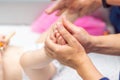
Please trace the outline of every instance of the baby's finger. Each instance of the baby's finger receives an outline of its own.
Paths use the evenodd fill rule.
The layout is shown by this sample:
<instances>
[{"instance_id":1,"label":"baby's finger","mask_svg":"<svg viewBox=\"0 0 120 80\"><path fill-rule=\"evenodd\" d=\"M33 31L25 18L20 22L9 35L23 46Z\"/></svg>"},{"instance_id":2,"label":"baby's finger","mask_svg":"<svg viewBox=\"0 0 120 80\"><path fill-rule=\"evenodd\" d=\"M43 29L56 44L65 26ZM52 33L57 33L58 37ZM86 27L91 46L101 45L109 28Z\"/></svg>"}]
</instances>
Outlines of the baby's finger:
<instances>
[{"instance_id":1,"label":"baby's finger","mask_svg":"<svg viewBox=\"0 0 120 80\"><path fill-rule=\"evenodd\" d=\"M63 45L65 44L65 41L61 35L57 40L58 44Z\"/></svg>"},{"instance_id":2,"label":"baby's finger","mask_svg":"<svg viewBox=\"0 0 120 80\"><path fill-rule=\"evenodd\" d=\"M10 33L10 34L6 36L4 41L7 42L15 35L15 32L14 32Z\"/></svg>"},{"instance_id":3,"label":"baby's finger","mask_svg":"<svg viewBox=\"0 0 120 80\"><path fill-rule=\"evenodd\" d=\"M56 39L58 39L60 36L60 34L56 29L55 34Z\"/></svg>"},{"instance_id":4,"label":"baby's finger","mask_svg":"<svg viewBox=\"0 0 120 80\"><path fill-rule=\"evenodd\" d=\"M62 36L61 38L61 42L62 44L60 45L65 45L66 43L66 42Z\"/></svg>"},{"instance_id":5,"label":"baby's finger","mask_svg":"<svg viewBox=\"0 0 120 80\"><path fill-rule=\"evenodd\" d=\"M55 44L56 42L55 33L51 33L50 38Z\"/></svg>"}]
</instances>

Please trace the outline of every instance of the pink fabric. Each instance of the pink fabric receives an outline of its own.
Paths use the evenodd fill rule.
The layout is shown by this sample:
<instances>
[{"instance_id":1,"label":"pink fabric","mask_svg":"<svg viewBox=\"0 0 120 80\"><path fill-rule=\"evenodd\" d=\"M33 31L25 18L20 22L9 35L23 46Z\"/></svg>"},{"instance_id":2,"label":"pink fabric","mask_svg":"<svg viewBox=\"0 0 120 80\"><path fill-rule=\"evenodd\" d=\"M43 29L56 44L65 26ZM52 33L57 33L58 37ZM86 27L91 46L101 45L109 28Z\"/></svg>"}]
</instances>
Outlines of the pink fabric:
<instances>
[{"instance_id":1,"label":"pink fabric","mask_svg":"<svg viewBox=\"0 0 120 80\"><path fill-rule=\"evenodd\" d=\"M103 35L105 30L106 30L106 26L105 22L104 22L98 18L96 18L92 16L85 16L81 18L79 18L77 19L74 24L79 27L81 27L85 29L86 30L88 30L86 31L92 35Z\"/></svg>"},{"instance_id":2,"label":"pink fabric","mask_svg":"<svg viewBox=\"0 0 120 80\"><path fill-rule=\"evenodd\" d=\"M85 16L81 18L79 18L73 23L79 27L81 27L88 31L88 33L90 33L92 35L103 35L106 25L104 21L103 23L103 21L92 16ZM55 11L53 14L49 15L44 12L43 13L37 20L33 22L32 27L32 31L39 33L41 33L47 30L51 25L52 24L58 19L58 16L54 15L57 13Z\"/></svg>"},{"instance_id":3,"label":"pink fabric","mask_svg":"<svg viewBox=\"0 0 120 80\"><path fill-rule=\"evenodd\" d=\"M38 33L42 33L48 29L51 25L52 24L58 19L58 16L54 15L57 13L55 11L53 14L49 15L44 12L42 14L38 19L33 22L31 26L32 30L33 31Z\"/></svg>"}]
</instances>

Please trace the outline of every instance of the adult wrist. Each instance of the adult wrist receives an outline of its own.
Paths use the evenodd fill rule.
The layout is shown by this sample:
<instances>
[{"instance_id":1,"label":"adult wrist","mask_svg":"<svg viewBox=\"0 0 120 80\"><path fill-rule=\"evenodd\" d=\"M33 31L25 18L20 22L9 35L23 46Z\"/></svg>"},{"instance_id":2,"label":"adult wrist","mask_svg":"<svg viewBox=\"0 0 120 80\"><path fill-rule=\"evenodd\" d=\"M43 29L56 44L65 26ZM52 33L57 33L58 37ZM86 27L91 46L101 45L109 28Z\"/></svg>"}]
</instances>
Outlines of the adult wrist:
<instances>
[{"instance_id":1,"label":"adult wrist","mask_svg":"<svg viewBox=\"0 0 120 80\"><path fill-rule=\"evenodd\" d=\"M97 40L96 36L90 36L89 39L89 41L86 46L87 46L86 51L87 53L94 52L95 47L96 47L97 42L96 38Z\"/></svg>"},{"instance_id":2,"label":"adult wrist","mask_svg":"<svg viewBox=\"0 0 120 80\"><path fill-rule=\"evenodd\" d=\"M97 49L97 45L99 45L100 41L99 42L98 36L92 36L91 39L91 45L89 53L90 52L97 52L98 48Z\"/></svg>"},{"instance_id":3,"label":"adult wrist","mask_svg":"<svg viewBox=\"0 0 120 80\"><path fill-rule=\"evenodd\" d=\"M76 59L75 64L75 66L73 67L75 70L79 70L80 67L81 69L81 66L89 62L90 59L89 58L87 55L88 54L86 54L82 56L78 59Z\"/></svg>"},{"instance_id":4,"label":"adult wrist","mask_svg":"<svg viewBox=\"0 0 120 80\"><path fill-rule=\"evenodd\" d=\"M87 56L85 61L81 64L75 68L79 74L83 79L84 80L98 80L102 78L103 76L95 67L92 62L89 58L88 56Z\"/></svg>"}]
</instances>

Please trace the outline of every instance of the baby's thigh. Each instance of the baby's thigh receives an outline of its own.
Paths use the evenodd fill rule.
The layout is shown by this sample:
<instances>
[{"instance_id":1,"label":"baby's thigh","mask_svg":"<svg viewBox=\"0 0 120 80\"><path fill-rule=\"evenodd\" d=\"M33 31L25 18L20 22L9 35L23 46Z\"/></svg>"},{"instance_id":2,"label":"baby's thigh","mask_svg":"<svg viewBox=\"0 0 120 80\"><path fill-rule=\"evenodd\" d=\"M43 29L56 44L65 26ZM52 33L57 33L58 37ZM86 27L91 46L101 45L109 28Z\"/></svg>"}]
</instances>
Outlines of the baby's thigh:
<instances>
[{"instance_id":1,"label":"baby's thigh","mask_svg":"<svg viewBox=\"0 0 120 80\"><path fill-rule=\"evenodd\" d=\"M0 80L3 80L3 69L2 71L3 67L2 69L2 63L0 61Z\"/></svg>"},{"instance_id":2,"label":"baby's thigh","mask_svg":"<svg viewBox=\"0 0 120 80\"><path fill-rule=\"evenodd\" d=\"M3 56L3 61L4 71L4 75L6 80L22 80L21 67L19 63L20 55L21 57L22 49L20 47L10 46L6 49L6 50Z\"/></svg>"}]
</instances>

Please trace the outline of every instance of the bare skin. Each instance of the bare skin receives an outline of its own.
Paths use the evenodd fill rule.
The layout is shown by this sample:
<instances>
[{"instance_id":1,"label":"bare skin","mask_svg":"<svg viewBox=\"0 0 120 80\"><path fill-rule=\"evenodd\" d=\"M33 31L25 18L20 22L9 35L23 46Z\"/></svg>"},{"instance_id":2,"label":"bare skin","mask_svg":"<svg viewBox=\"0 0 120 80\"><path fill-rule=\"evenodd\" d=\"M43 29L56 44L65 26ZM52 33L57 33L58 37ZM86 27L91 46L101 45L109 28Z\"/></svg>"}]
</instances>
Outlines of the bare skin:
<instances>
[{"instance_id":1,"label":"bare skin","mask_svg":"<svg viewBox=\"0 0 120 80\"><path fill-rule=\"evenodd\" d=\"M77 13L78 13L80 17L85 15L88 14L89 14L96 10L102 6L101 0L88 0L90 1L86 0L55 0L55 4L54 2L53 6L49 7L51 8L46 9L46 13L50 14L57 10L59 10L59 14L60 16L63 12L64 13L65 10L68 9L68 11L70 14Z\"/></svg>"},{"instance_id":2,"label":"bare skin","mask_svg":"<svg viewBox=\"0 0 120 80\"><path fill-rule=\"evenodd\" d=\"M3 66L3 62L2 55L3 51L2 50L6 47L7 43L4 41L5 37L5 35L1 34L0 35L0 47L2 47L0 51L0 80L3 80L4 79ZM3 46L3 44L4 44L4 45Z\"/></svg>"},{"instance_id":3,"label":"bare skin","mask_svg":"<svg viewBox=\"0 0 120 80\"><path fill-rule=\"evenodd\" d=\"M44 80L50 80L52 77L56 72L56 70L52 63L49 63L54 59L52 59L46 55L46 53L44 49L44 46L43 48L33 51L29 51L24 53L21 58L20 62L21 62L22 67L27 75L29 76L31 80L41 80L39 79Z\"/></svg>"},{"instance_id":4,"label":"bare skin","mask_svg":"<svg viewBox=\"0 0 120 80\"><path fill-rule=\"evenodd\" d=\"M46 13L50 14L57 10L59 10L58 15L62 15L60 14L65 13L63 12L67 9L69 13L73 14L74 13L78 13L81 18L82 16L90 14L97 10L99 8L103 6L102 4L102 0L53 0L56 2L52 5L54 6L49 7L51 8L46 9ZM118 0L106 0L107 4L116 6L120 6L120 1Z\"/></svg>"},{"instance_id":5,"label":"bare skin","mask_svg":"<svg viewBox=\"0 0 120 80\"><path fill-rule=\"evenodd\" d=\"M35 64L35 67L34 65L30 65L26 67L21 67L20 63L20 60L20 59L23 54L23 51L22 53L23 49L22 48L14 46L9 46L4 53L3 57L2 55L3 62L2 67L3 65L2 72L3 70L3 75L0 76L0 77L4 77L5 78L0 80L22 80L23 76L22 76L23 74L22 69L24 69L26 74L27 74L30 79L31 80L41 80L39 79L43 80L47 80L51 78L52 78L52 77L55 73L55 69L53 65L51 63L50 65L48 61L48 64L47 62L45 66L41 67L43 64L40 66L36 66ZM45 53L41 54L39 54L38 53L37 50L35 54L34 53L34 52L32 53L31 51L30 55L32 56L34 54L35 56L36 54L41 55L39 60L41 60L39 63L38 65L41 64L40 62L45 63L45 62L46 61L42 62L44 59L45 58L45 59L47 58L42 55ZM38 58L37 60L35 59L34 61L33 56L31 60L31 61L36 62L38 62ZM43 53L40 51L38 52L41 53L39 52ZM25 64L23 63L21 63L21 64ZM27 57L29 56L28 54ZM26 60L25 58L24 61ZM33 68L32 66L33 66L34 66Z\"/></svg>"},{"instance_id":6,"label":"bare skin","mask_svg":"<svg viewBox=\"0 0 120 80\"><path fill-rule=\"evenodd\" d=\"M83 45L86 51L86 52L90 53L88 52L94 52L103 54L114 55L118 55L119 57L120 53L120 46L119 48L120 42L119 44L120 36L119 38L120 34L112 34L104 36L93 36L89 34L88 33L87 31L82 28L79 27L79 28L70 22L64 17L63 20L64 21L60 24L63 24L66 29L82 44L82 47ZM59 42L61 44L65 44L63 38L61 38L59 33L57 32L54 33L57 35L57 42Z\"/></svg>"},{"instance_id":7,"label":"bare skin","mask_svg":"<svg viewBox=\"0 0 120 80\"><path fill-rule=\"evenodd\" d=\"M63 45L62 43L62 45L55 42L58 38L56 38L56 36L51 35L55 33L51 33L46 40L45 45L46 43L45 48L47 52L48 50L48 55L53 58L57 59L59 61L63 64L68 66L74 68L83 79L84 80L98 80L102 78L103 76L95 67L92 63L88 56L87 56L85 51L82 45L63 27L63 25L58 24L58 28L57 29L59 33L63 38L65 41L67 43Z\"/></svg>"},{"instance_id":8,"label":"bare skin","mask_svg":"<svg viewBox=\"0 0 120 80\"><path fill-rule=\"evenodd\" d=\"M22 68L23 68L25 72L31 79L32 80L47 80L51 78L55 73L55 69L53 65L50 63L52 59L46 55L46 51L45 53L44 49L45 48L41 49L35 51L23 52L23 48L15 46L11 46L7 48L6 49L3 56L1 57L3 57L2 61L5 63L1 65L3 66L4 65L3 69L0 71L4 70L5 71L2 71L6 73L1 73L0 79L1 78L4 76L5 79L3 80L21 80L22 78ZM53 27L50 28L50 29L41 35L37 42L39 43L43 43L45 41L46 37L53 29ZM68 14L67 10L63 15L67 15L69 20L72 22L78 17L78 14ZM46 65L42 67L39 65L43 63L46 63L43 65ZM60 18L55 22L59 22L61 17ZM13 65L10 64L12 63ZM15 65L17 66L12 66ZM14 50L15 48L15 52ZM14 53L14 57L13 55ZM39 76L38 74L39 72ZM39 56L40 55L42 56ZM33 59L34 58L36 59ZM7 67L8 66L10 67ZM15 75L17 76L14 76Z\"/></svg>"},{"instance_id":9,"label":"bare skin","mask_svg":"<svg viewBox=\"0 0 120 80\"><path fill-rule=\"evenodd\" d=\"M92 36L87 33L87 31L86 31L82 28L78 28L74 25L68 21L66 20L64 20L63 23L66 29L70 32L71 32L74 37L83 45L87 52L95 52L105 54L116 55L120 55L119 38L120 34L116 34L104 36L98 36L100 37L95 36ZM50 14L57 10L60 10L61 14L64 13L65 10L63 9L67 9L68 11L68 15L71 11L72 13L70 14L77 13L78 13L79 16L81 16L89 14L89 12L92 13L98 9L98 8L102 6L102 0L53 0L56 1L53 6L47 9L46 11L49 15ZM118 0L106 0L109 5L119 6L120 5L120 1ZM63 41L61 37L60 40L62 40ZM59 38L58 41L59 43Z\"/></svg>"},{"instance_id":10,"label":"bare skin","mask_svg":"<svg viewBox=\"0 0 120 80\"><path fill-rule=\"evenodd\" d=\"M51 32L57 27L54 25L58 22L62 22L61 21L62 16L66 16L66 17L70 22L74 22L79 16L79 14L78 13L70 14L67 9L58 19L58 20L54 22L54 24L52 24L48 30L45 32L41 34L43 35L40 35L40 36L36 42L39 43L44 42L46 38L48 35L49 33L50 35L50 31ZM42 39L41 40L41 38L42 38Z\"/></svg>"},{"instance_id":11,"label":"bare skin","mask_svg":"<svg viewBox=\"0 0 120 80\"><path fill-rule=\"evenodd\" d=\"M8 46L8 47L4 52L3 57L2 55L3 63L3 68L4 76L4 80L22 80L22 78L21 69L22 69L19 63L20 56L22 55L22 48L14 46Z\"/></svg>"},{"instance_id":12,"label":"bare skin","mask_svg":"<svg viewBox=\"0 0 120 80\"><path fill-rule=\"evenodd\" d=\"M23 78L23 70L24 68L25 74L27 74L30 79L31 80L47 80L51 79L54 75L56 71L54 66L52 66L54 65L50 63L45 61L46 59L47 61L48 57L43 55L47 53L44 52L44 48L43 48L39 50L34 51L30 51L25 53L22 47L14 46L7 46L4 51L4 52L1 53L0 58L0 80L22 80ZM24 63L27 62L27 59L24 58L28 58L26 57L30 58L31 62L32 63ZM37 58L35 57L33 57L33 55L36 56L41 55L41 56ZM46 63L46 65L42 66L43 65L42 63ZM23 65L28 65L27 67ZM2 37L1 40L2 42ZM37 66L40 65L41 65L41 66ZM33 63L34 61L34 65Z\"/></svg>"}]
</instances>

